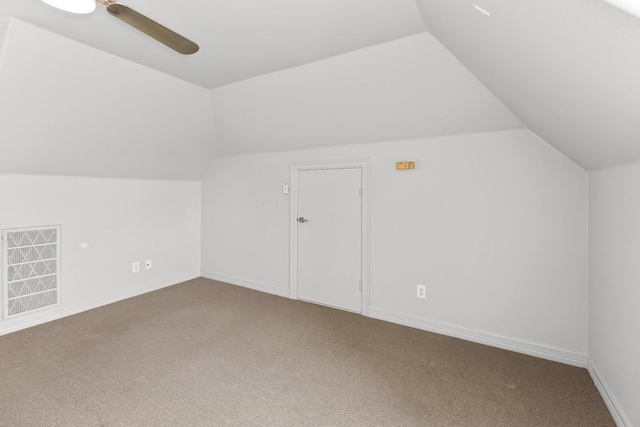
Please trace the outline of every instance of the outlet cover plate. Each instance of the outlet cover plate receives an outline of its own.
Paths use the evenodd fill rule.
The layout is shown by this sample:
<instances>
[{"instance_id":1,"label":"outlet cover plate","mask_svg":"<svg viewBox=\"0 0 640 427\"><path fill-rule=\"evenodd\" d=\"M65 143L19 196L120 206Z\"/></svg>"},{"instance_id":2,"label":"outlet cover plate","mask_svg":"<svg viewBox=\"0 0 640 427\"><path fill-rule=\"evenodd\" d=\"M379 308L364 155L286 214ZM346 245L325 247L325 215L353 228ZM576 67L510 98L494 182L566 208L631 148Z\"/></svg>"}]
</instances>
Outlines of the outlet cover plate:
<instances>
[{"instance_id":1,"label":"outlet cover plate","mask_svg":"<svg viewBox=\"0 0 640 427\"><path fill-rule=\"evenodd\" d=\"M424 285L419 285L418 283L417 288L417 298L422 299L426 299L426 286Z\"/></svg>"}]
</instances>

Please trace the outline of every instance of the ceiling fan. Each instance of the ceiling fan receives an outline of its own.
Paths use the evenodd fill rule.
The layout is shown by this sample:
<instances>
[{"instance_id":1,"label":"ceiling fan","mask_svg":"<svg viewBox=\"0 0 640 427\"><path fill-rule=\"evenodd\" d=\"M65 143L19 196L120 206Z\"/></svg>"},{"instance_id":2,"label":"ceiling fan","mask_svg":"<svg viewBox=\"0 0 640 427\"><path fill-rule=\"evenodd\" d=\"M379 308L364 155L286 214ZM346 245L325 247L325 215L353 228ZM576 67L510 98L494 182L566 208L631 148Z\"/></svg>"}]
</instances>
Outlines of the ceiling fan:
<instances>
[{"instance_id":1,"label":"ceiling fan","mask_svg":"<svg viewBox=\"0 0 640 427\"><path fill-rule=\"evenodd\" d=\"M188 55L196 53L199 49L198 45L190 40L129 7L121 2L108 0L41 0L46 3L57 8L70 12L84 14L93 12L98 4L105 6L108 13L167 46L172 49L182 54Z\"/></svg>"}]
</instances>

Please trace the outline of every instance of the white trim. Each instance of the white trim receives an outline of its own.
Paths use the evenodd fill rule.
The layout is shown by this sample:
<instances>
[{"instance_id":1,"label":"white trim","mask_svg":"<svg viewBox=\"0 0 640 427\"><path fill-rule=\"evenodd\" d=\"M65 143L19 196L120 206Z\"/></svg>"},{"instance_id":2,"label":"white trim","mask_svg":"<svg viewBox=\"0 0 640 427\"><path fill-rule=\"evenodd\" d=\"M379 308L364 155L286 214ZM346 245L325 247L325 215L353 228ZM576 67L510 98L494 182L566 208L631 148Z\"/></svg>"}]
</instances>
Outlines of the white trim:
<instances>
[{"instance_id":1,"label":"white trim","mask_svg":"<svg viewBox=\"0 0 640 427\"><path fill-rule=\"evenodd\" d=\"M137 290L132 292L123 293L118 296L110 298L99 299L73 307L69 307L62 311L57 311L46 317L40 317L36 319L27 321L25 317L20 318L20 323L0 330L0 336L18 331L73 315L107 305L138 296L198 278L199 276L194 276L183 280L173 281L169 283ZM19 319L10 319L0 323L1 326Z\"/></svg>"},{"instance_id":2,"label":"white trim","mask_svg":"<svg viewBox=\"0 0 640 427\"><path fill-rule=\"evenodd\" d=\"M587 355L585 354L551 346L531 342L499 335L439 322L402 315L371 307L370 317L440 334L516 352L574 366L585 368L587 364Z\"/></svg>"},{"instance_id":3,"label":"white trim","mask_svg":"<svg viewBox=\"0 0 640 427\"><path fill-rule=\"evenodd\" d=\"M271 285L255 282L249 280L206 271L202 271L201 276L204 278L222 282L247 288L262 292L284 297L289 297L289 288L281 288Z\"/></svg>"},{"instance_id":4,"label":"white trim","mask_svg":"<svg viewBox=\"0 0 640 427\"><path fill-rule=\"evenodd\" d=\"M588 359L587 368L590 375L604 402L618 427L631 427L632 425L614 396L600 372L593 361L590 356Z\"/></svg>"},{"instance_id":5,"label":"white trim","mask_svg":"<svg viewBox=\"0 0 640 427\"><path fill-rule=\"evenodd\" d=\"M369 202L370 162L369 158L352 159L314 162L296 162L290 164L290 212L289 216L290 226L290 275L289 298L298 300L297 289L297 228L296 224L298 195L297 190L298 186L297 173L298 171L337 169L361 169L362 207L361 230L361 271L362 281L361 304L361 314L369 316L370 291L369 232Z\"/></svg>"}]
</instances>

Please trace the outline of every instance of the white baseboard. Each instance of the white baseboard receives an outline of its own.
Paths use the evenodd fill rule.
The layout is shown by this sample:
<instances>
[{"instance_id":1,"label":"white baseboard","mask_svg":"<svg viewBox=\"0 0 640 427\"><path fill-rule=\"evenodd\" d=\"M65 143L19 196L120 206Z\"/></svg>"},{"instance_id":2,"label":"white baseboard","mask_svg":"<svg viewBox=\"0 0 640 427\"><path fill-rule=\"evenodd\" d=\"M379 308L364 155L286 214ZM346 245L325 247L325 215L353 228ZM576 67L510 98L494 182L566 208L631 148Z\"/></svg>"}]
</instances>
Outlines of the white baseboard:
<instances>
[{"instance_id":1,"label":"white baseboard","mask_svg":"<svg viewBox=\"0 0 640 427\"><path fill-rule=\"evenodd\" d=\"M283 297L289 298L289 287L285 288L279 288L274 286L239 278L211 272L202 271L201 275L205 278L222 282L247 288L271 294Z\"/></svg>"},{"instance_id":2,"label":"white baseboard","mask_svg":"<svg viewBox=\"0 0 640 427\"><path fill-rule=\"evenodd\" d=\"M620 427L632 427L631 423L624 413L622 409L612 393L602 375L595 365L593 360L589 357L587 367L588 371L595 385L603 399L617 426Z\"/></svg>"},{"instance_id":3,"label":"white baseboard","mask_svg":"<svg viewBox=\"0 0 640 427\"><path fill-rule=\"evenodd\" d=\"M587 355L569 350L521 340L461 327L444 323L426 320L393 313L371 307L369 313L370 317L436 333L508 350L574 366L585 368L587 364Z\"/></svg>"},{"instance_id":4,"label":"white baseboard","mask_svg":"<svg viewBox=\"0 0 640 427\"><path fill-rule=\"evenodd\" d=\"M127 292L111 298L98 299L84 303L80 305L70 306L65 307L64 305L53 313L41 317L33 318L24 317L20 319L5 321L3 323L12 322L16 322L16 324L0 329L0 336L15 332L49 322L86 311L151 292L178 284L190 280L200 277L196 276L181 280L173 281L156 286L142 288L131 292Z\"/></svg>"}]
</instances>

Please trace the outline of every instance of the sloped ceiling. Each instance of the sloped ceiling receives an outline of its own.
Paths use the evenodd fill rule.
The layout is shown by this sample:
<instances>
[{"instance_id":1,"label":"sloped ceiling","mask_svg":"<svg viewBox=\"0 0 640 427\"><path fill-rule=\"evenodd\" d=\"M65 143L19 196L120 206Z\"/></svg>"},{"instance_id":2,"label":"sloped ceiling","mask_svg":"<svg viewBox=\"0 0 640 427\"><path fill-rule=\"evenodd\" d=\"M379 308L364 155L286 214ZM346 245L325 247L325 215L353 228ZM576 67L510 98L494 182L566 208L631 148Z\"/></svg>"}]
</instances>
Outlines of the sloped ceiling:
<instances>
[{"instance_id":1,"label":"sloped ceiling","mask_svg":"<svg viewBox=\"0 0 640 427\"><path fill-rule=\"evenodd\" d=\"M588 170L640 161L640 17L640 2L633 0L523 0L516 1L477 0L477 5L489 12L489 17L476 10L471 2L459 0L192 0L188 2L169 0L126 0L127 4L199 43L202 50L192 57L179 55L109 16L104 9L89 15L74 15L57 10L38 0L1 0L0 20L13 16L85 44L209 89L302 65L429 31L469 69L523 124Z\"/></svg>"},{"instance_id":2,"label":"sloped ceiling","mask_svg":"<svg viewBox=\"0 0 640 427\"><path fill-rule=\"evenodd\" d=\"M602 0L520 0L516 1L478 0L477 5L489 12L490 17L477 11L470 2L458 0L418 0L429 30L442 42L529 128L586 169L596 169L640 160L640 19L630 12L640 13L639 2L615 0L616 4L626 9L629 13Z\"/></svg>"},{"instance_id":3,"label":"sloped ceiling","mask_svg":"<svg viewBox=\"0 0 640 427\"><path fill-rule=\"evenodd\" d=\"M210 88L307 63L425 31L425 26L415 0L191 0L187 1L165 0L124 0L127 5L200 44L200 50L196 55L184 56L176 53L110 16L103 7L88 15L75 15L55 9L38 0L1 0L0 5L0 23L10 15L85 44L150 67L206 88Z\"/></svg>"},{"instance_id":4,"label":"sloped ceiling","mask_svg":"<svg viewBox=\"0 0 640 427\"><path fill-rule=\"evenodd\" d=\"M306 65L242 81L211 90L218 155L225 155L343 145L417 138L451 134L474 133L519 128L523 127L522 123L433 36L425 32Z\"/></svg>"},{"instance_id":5,"label":"sloped ceiling","mask_svg":"<svg viewBox=\"0 0 640 427\"><path fill-rule=\"evenodd\" d=\"M0 173L60 175L180 180L200 180L213 159L214 151L209 91L203 88L95 49L13 18L0 27L0 34L5 34L0 50Z\"/></svg>"}]
</instances>

